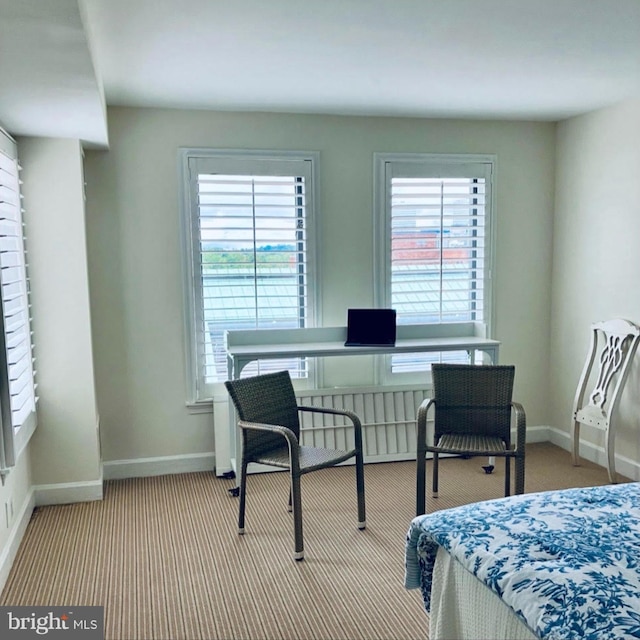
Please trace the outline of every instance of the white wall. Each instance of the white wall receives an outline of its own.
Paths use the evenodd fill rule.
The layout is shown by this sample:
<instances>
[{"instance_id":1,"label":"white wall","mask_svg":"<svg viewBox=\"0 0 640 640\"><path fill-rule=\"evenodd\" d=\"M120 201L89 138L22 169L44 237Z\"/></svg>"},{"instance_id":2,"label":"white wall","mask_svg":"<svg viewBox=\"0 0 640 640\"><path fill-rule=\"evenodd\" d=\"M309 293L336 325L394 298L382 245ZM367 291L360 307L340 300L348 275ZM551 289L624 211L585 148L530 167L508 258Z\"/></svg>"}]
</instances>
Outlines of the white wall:
<instances>
[{"instance_id":1,"label":"white wall","mask_svg":"<svg viewBox=\"0 0 640 640\"><path fill-rule=\"evenodd\" d=\"M83 158L79 141L66 139L23 138L18 141L19 156L23 169L22 174L31 293L37 377L38 426L30 445L33 480L39 493L38 502L93 499L102 497L102 474L92 353L83 188ZM60 485L70 485L70 489L61 500Z\"/></svg>"},{"instance_id":2,"label":"white wall","mask_svg":"<svg viewBox=\"0 0 640 640\"><path fill-rule=\"evenodd\" d=\"M23 451L0 487L0 593L6 582L21 541L35 505L35 499L31 475L31 468L29 454L29 445Z\"/></svg>"},{"instance_id":3,"label":"white wall","mask_svg":"<svg viewBox=\"0 0 640 640\"><path fill-rule=\"evenodd\" d=\"M495 336L502 341L501 361L517 364L516 396L526 407L530 424L547 424L547 385L550 301L551 243L554 180L555 125L548 123L459 121L165 110L155 109L109 108L110 151L86 153L88 243L97 391L103 436L104 461L202 454L215 450L210 414L191 415L186 407L182 280L179 227L178 147L198 147L320 150L320 188L322 304L324 325L344 324L345 308L373 302L373 152L490 153L498 156L496 203L497 221Z\"/></svg>"},{"instance_id":4,"label":"white wall","mask_svg":"<svg viewBox=\"0 0 640 640\"><path fill-rule=\"evenodd\" d=\"M84 212L82 151L77 140L22 138L17 141L22 173L26 236L29 255L29 268L39 403L38 408L38 428L0 488L0 591L4 585L35 505L97 499L102 498L102 472L92 354Z\"/></svg>"},{"instance_id":5,"label":"white wall","mask_svg":"<svg viewBox=\"0 0 640 640\"><path fill-rule=\"evenodd\" d=\"M551 420L554 427L566 431L570 429L573 398L589 344L589 325L593 322L621 316L640 324L640 100L635 99L610 108L568 120L558 125L557 144L557 179L552 280L553 284L550 359ZM617 453L640 464L640 354L638 354L621 401ZM585 440L599 446L603 445L602 434L583 426L582 431Z\"/></svg>"}]
</instances>

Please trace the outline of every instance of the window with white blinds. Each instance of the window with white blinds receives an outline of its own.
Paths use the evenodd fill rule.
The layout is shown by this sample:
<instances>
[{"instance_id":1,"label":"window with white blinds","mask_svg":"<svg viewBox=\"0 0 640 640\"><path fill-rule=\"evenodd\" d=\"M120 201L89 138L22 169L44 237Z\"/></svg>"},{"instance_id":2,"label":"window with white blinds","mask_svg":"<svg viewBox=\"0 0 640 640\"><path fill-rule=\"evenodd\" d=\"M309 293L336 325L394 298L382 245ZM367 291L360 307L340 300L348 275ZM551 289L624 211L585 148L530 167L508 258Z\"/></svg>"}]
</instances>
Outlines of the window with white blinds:
<instances>
[{"instance_id":1,"label":"window with white blinds","mask_svg":"<svg viewBox=\"0 0 640 640\"><path fill-rule=\"evenodd\" d=\"M227 362L224 344L224 331L236 329L287 329L313 326L314 313L312 276L313 250L312 242L313 186L314 159L312 154L287 154L279 155L241 152L212 152L210 156L201 150L190 152L185 149L183 159L188 191L186 211L190 237L188 243L191 267L191 327L189 340L191 345L193 401L203 400L212 397L214 384L228 379ZM252 363L242 371L243 376L285 369L295 378L307 378L309 363L304 357L285 360L268 360Z\"/></svg>"},{"instance_id":2,"label":"window with white blinds","mask_svg":"<svg viewBox=\"0 0 640 640\"><path fill-rule=\"evenodd\" d=\"M36 403L32 349L32 340L26 258L17 156L15 142L0 129L0 287L2 302L0 309L2 328L0 332L0 412L2 431L2 441L0 455L0 473L5 473L14 465L19 454L26 444L36 426Z\"/></svg>"},{"instance_id":3,"label":"window with white blinds","mask_svg":"<svg viewBox=\"0 0 640 640\"><path fill-rule=\"evenodd\" d=\"M384 276L379 283L378 295L382 305L396 309L398 324L446 324L472 321L487 324L489 320L490 232L490 219L493 160L489 158L419 155L385 156L381 154L376 157L381 209L378 219L382 221L378 236L380 248L384 255ZM433 361L469 362L468 352L444 352L437 354L404 355L389 357L391 374L399 374L427 370Z\"/></svg>"}]
</instances>

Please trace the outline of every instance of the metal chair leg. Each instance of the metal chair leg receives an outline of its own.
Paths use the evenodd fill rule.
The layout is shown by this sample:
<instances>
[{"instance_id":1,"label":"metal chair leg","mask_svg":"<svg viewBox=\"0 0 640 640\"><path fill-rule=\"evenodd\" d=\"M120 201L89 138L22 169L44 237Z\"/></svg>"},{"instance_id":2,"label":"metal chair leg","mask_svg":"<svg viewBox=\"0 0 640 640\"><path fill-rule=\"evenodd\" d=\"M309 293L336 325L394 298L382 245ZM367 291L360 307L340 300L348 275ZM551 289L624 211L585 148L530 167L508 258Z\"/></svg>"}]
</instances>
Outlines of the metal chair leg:
<instances>
[{"instance_id":1,"label":"metal chair leg","mask_svg":"<svg viewBox=\"0 0 640 640\"><path fill-rule=\"evenodd\" d=\"M356 482L357 494L358 516L358 528L362 530L366 528L366 517L365 494L364 471L364 463L362 451L360 450L356 452Z\"/></svg>"},{"instance_id":2,"label":"metal chair leg","mask_svg":"<svg viewBox=\"0 0 640 640\"><path fill-rule=\"evenodd\" d=\"M505 497L510 496L511 492L511 459L508 455L505 458Z\"/></svg>"},{"instance_id":3,"label":"metal chair leg","mask_svg":"<svg viewBox=\"0 0 640 640\"><path fill-rule=\"evenodd\" d=\"M243 460L241 464L240 482L239 491L239 505L238 528L238 533L241 535L245 533L245 517L246 495L247 466L247 462Z\"/></svg>"},{"instance_id":4,"label":"metal chair leg","mask_svg":"<svg viewBox=\"0 0 640 640\"><path fill-rule=\"evenodd\" d=\"M422 451L417 453L417 466L416 489L416 516L418 516L426 513L426 452Z\"/></svg>"},{"instance_id":5,"label":"metal chair leg","mask_svg":"<svg viewBox=\"0 0 640 640\"><path fill-rule=\"evenodd\" d=\"M303 530L301 500L300 479L300 475L291 474L291 490L294 525L294 542L295 548L294 557L295 561L304 560Z\"/></svg>"},{"instance_id":6,"label":"metal chair leg","mask_svg":"<svg viewBox=\"0 0 640 640\"><path fill-rule=\"evenodd\" d=\"M516 457L514 465L515 467L515 494L520 495L524 493L525 487L525 459L524 455L520 455Z\"/></svg>"},{"instance_id":7,"label":"metal chair leg","mask_svg":"<svg viewBox=\"0 0 640 640\"><path fill-rule=\"evenodd\" d=\"M436 451L433 454L433 472L432 491L432 495L434 498L438 498L438 491L439 487L438 483L439 461L439 455Z\"/></svg>"}]
</instances>

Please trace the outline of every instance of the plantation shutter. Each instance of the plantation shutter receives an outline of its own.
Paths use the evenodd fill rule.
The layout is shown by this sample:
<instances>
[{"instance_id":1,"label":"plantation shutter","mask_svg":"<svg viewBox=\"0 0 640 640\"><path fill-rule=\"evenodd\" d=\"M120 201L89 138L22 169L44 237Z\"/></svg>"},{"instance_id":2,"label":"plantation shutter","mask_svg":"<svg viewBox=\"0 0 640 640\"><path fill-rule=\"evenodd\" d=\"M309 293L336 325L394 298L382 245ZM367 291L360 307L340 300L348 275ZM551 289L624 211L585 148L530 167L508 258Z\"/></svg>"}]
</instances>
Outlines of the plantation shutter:
<instances>
[{"instance_id":1,"label":"plantation shutter","mask_svg":"<svg viewBox=\"0 0 640 640\"><path fill-rule=\"evenodd\" d=\"M196 279L196 339L199 385L203 390L227 378L227 364L224 342L224 330L243 329L285 329L311 326L311 297L309 291L309 261L308 222L311 210L310 196L312 169L310 160L263 158L200 158L189 159L192 207L195 211L192 228L194 268ZM307 360L303 358L259 361L246 367L243 376L285 369L295 378L307 377Z\"/></svg>"},{"instance_id":2,"label":"plantation shutter","mask_svg":"<svg viewBox=\"0 0 640 640\"><path fill-rule=\"evenodd\" d=\"M487 215L492 169L491 163L473 162L440 163L399 161L386 163L388 244L389 250L387 299L389 305L396 310L398 324L442 324L473 321L482 323L486 321L486 284L488 276ZM443 360L460 362L469 360L467 352L451 352L437 355L397 356L392 357L392 372L423 370L431 361Z\"/></svg>"},{"instance_id":3,"label":"plantation shutter","mask_svg":"<svg viewBox=\"0 0 640 640\"><path fill-rule=\"evenodd\" d=\"M36 425L36 403L32 349L32 338L24 234L16 148L14 141L0 130L0 287L2 302L0 309L2 328L0 335L0 414L2 425L2 449L0 457L2 472L14 465L18 455L27 442Z\"/></svg>"}]
</instances>

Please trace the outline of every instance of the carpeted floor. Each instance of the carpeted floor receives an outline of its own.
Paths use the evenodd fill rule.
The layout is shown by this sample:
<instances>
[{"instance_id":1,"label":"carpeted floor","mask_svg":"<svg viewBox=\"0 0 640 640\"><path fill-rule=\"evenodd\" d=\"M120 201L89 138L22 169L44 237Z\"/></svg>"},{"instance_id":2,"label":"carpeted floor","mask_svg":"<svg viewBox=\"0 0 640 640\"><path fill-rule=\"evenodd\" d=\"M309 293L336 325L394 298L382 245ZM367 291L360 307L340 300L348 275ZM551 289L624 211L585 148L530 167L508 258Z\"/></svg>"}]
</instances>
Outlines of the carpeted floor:
<instances>
[{"instance_id":1,"label":"carpeted floor","mask_svg":"<svg viewBox=\"0 0 640 640\"><path fill-rule=\"evenodd\" d=\"M289 639L360 639L365 640L427 638L428 620L418 592L403 589L404 538L415 508L415 462L366 465L367 530L357 530L354 468L344 467L321 471L303 477L304 562L293 561L293 528L287 508L288 492L286 473L251 475L248 483L246 535L236 535L237 501L227 491L234 482L203 473L112 481L105 482L105 499L99 502L36 508L3 593L0 605L103 605L105 609L105 635L108 640ZM573 468L569 453L547 443L528 446L526 492L608 483L605 470L589 463ZM483 459L446 459L441 462L440 499L428 501L428 511L501 496L503 477L501 460L492 476L482 472Z\"/></svg>"}]
</instances>

